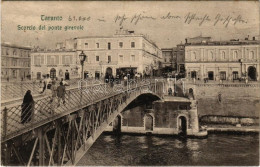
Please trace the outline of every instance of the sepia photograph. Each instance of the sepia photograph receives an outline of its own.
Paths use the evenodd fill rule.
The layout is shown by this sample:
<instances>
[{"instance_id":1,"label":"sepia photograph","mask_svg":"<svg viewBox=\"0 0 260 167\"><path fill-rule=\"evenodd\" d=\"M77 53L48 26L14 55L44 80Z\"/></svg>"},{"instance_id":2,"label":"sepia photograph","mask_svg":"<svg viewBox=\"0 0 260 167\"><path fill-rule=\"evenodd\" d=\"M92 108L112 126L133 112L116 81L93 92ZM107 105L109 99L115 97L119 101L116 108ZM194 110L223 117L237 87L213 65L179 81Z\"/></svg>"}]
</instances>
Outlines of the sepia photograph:
<instances>
[{"instance_id":1,"label":"sepia photograph","mask_svg":"<svg viewBox=\"0 0 260 167\"><path fill-rule=\"evenodd\" d=\"M1 134L1 166L259 166L259 123L260 101L260 5L258 0L198 1L59 1L1 1Z\"/></svg>"}]
</instances>

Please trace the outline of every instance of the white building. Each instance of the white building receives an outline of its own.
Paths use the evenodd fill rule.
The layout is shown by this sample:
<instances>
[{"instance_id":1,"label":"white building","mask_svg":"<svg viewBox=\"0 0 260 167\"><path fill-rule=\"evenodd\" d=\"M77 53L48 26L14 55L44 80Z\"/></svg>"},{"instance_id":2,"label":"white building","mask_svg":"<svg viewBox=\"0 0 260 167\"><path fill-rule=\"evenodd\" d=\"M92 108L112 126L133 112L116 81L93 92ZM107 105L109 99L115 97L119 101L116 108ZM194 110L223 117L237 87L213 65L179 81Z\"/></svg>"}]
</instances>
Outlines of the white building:
<instances>
[{"instance_id":1,"label":"white building","mask_svg":"<svg viewBox=\"0 0 260 167\"><path fill-rule=\"evenodd\" d=\"M34 49L32 55L31 63L32 65L32 77L39 79L44 75L50 74L52 78L56 77L60 78L64 78L65 72L67 69L70 74L71 78L78 78L81 74L81 67L79 59L79 54L83 51L87 56L86 60L84 63L84 77L93 77L97 78L104 77L106 73L114 75L126 74L130 72L151 75L158 73L162 59L162 51L150 40L143 35L137 35L132 31L122 30L122 29L112 36L94 36L80 37L66 40L65 42L57 43L55 50Z\"/></svg>"},{"instance_id":2,"label":"white building","mask_svg":"<svg viewBox=\"0 0 260 167\"><path fill-rule=\"evenodd\" d=\"M31 54L31 64L32 72L31 74L33 79L40 79L48 74L49 74L51 78L55 78L56 77L61 78L65 78L65 72L67 71L69 74L70 78L78 78L80 77L79 72L80 65L78 61L77 63L78 57L75 50L65 50L64 48L62 49L49 50L45 49L34 49Z\"/></svg>"},{"instance_id":3,"label":"white building","mask_svg":"<svg viewBox=\"0 0 260 167\"><path fill-rule=\"evenodd\" d=\"M23 80L28 78L29 80L31 68L30 63L31 55L30 57L31 47L25 46L20 46L8 43L2 43L1 46L1 53L2 51L1 58L1 79L4 80Z\"/></svg>"},{"instance_id":4,"label":"white building","mask_svg":"<svg viewBox=\"0 0 260 167\"><path fill-rule=\"evenodd\" d=\"M150 75L159 69L160 63L162 60L162 53L160 49L151 41L147 39L144 35L137 35L132 31L123 30L119 30L115 35L104 37L106 36L82 37L76 38L77 44L77 56L83 51L87 56L86 61L84 65L84 75L86 75L98 78L99 77L104 77L105 73L113 74L114 76L119 74L126 73L130 71Z\"/></svg>"},{"instance_id":5,"label":"white building","mask_svg":"<svg viewBox=\"0 0 260 167\"><path fill-rule=\"evenodd\" d=\"M260 58L259 41L255 40L247 40L240 41L225 41L217 42L217 41L197 43L185 44L185 62L186 76L189 78L193 78L200 79L207 78L210 80L234 80L238 79L242 77L248 77L249 80L259 80L260 64Z\"/></svg>"}]
</instances>

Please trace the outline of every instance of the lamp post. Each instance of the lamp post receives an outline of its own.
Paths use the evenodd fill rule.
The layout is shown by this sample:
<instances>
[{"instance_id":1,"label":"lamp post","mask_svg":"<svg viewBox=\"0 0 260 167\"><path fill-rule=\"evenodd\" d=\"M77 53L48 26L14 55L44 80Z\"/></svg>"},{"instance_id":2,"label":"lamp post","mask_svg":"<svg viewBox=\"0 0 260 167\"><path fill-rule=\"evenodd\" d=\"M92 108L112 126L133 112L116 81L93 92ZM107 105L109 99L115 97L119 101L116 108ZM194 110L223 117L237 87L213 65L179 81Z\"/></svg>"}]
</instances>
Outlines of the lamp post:
<instances>
[{"instance_id":1,"label":"lamp post","mask_svg":"<svg viewBox=\"0 0 260 167\"><path fill-rule=\"evenodd\" d=\"M81 74L81 79L84 80L84 71L83 73L84 69L83 71L84 65L84 61L86 60L86 56L83 51L79 54L79 57L82 69ZM84 81L81 81L81 86L80 84L81 90L80 88L81 93L81 97L80 99L81 109L82 107L82 90L83 92L82 88L83 90L82 86L82 82Z\"/></svg>"},{"instance_id":2,"label":"lamp post","mask_svg":"<svg viewBox=\"0 0 260 167\"><path fill-rule=\"evenodd\" d=\"M82 67L82 72L81 79L84 79L83 66L84 68L84 62L86 59L86 54L84 54L83 50L79 55L80 62Z\"/></svg>"}]
</instances>

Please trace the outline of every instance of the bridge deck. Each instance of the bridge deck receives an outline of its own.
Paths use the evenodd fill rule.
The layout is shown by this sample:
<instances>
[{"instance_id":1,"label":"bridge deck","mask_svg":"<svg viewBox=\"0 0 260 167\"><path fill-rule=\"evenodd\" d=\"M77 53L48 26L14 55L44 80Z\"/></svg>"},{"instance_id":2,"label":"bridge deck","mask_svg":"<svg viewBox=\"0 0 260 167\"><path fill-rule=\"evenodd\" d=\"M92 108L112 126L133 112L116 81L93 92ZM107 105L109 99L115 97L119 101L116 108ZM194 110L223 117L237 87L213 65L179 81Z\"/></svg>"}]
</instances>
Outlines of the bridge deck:
<instances>
[{"instance_id":1,"label":"bridge deck","mask_svg":"<svg viewBox=\"0 0 260 167\"><path fill-rule=\"evenodd\" d=\"M21 104L10 107L5 107L2 111L2 125L1 129L2 133L2 142L27 132L35 128L42 126L42 125L62 117L80 109L80 108L85 107L91 104L99 101L103 99L106 99L112 96L119 95L126 92L127 88L125 87L121 87L121 91L114 91L110 85L106 84L102 84L98 85L94 85L89 87L86 92L82 92L77 88L66 91L65 99L66 103L58 105L58 101L56 97L51 103L51 96L43 97L35 101L33 108L32 120L27 123L23 124L21 122L21 113L22 109ZM80 100L82 95L82 101Z\"/></svg>"}]
</instances>

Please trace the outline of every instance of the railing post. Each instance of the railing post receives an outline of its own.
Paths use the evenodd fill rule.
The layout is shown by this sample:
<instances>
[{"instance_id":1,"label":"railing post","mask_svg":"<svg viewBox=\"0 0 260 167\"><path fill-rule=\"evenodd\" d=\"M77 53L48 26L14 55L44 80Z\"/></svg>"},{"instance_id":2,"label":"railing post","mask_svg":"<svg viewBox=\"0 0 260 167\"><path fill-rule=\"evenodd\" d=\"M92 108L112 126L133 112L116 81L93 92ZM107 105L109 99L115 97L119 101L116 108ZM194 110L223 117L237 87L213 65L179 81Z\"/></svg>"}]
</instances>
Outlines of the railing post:
<instances>
[{"instance_id":1,"label":"railing post","mask_svg":"<svg viewBox=\"0 0 260 167\"><path fill-rule=\"evenodd\" d=\"M7 129L7 108L5 107L3 111L3 133L4 137L6 137Z\"/></svg>"},{"instance_id":2,"label":"railing post","mask_svg":"<svg viewBox=\"0 0 260 167\"><path fill-rule=\"evenodd\" d=\"M21 96L22 98L23 94L23 85L24 84L20 83Z\"/></svg>"},{"instance_id":3,"label":"railing post","mask_svg":"<svg viewBox=\"0 0 260 167\"><path fill-rule=\"evenodd\" d=\"M35 93L35 83L37 82L33 81L33 93Z\"/></svg>"}]
</instances>

